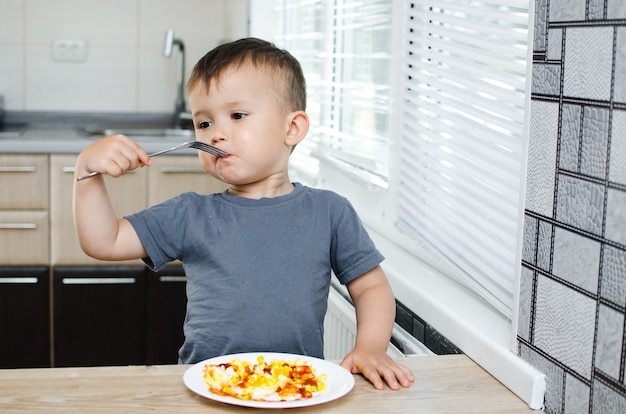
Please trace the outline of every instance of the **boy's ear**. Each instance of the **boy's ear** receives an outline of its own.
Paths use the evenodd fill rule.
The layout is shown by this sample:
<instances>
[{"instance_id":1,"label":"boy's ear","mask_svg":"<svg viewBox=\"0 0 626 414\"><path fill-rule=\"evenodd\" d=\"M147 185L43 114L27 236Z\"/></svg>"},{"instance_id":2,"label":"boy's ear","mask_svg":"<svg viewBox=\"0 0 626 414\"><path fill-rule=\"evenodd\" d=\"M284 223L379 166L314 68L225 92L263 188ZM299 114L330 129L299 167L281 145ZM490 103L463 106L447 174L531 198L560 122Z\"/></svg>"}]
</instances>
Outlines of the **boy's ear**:
<instances>
[{"instance_id":1,"label":"boy's ear","mask_svg":"<svg viewBox=\"0 0 626 414\"><path fill-rule=\"evenodd\" d=\"M309 119L307 114L303 111L296 111L288 114L288 121L289 121L287 133L285 139L286 145L290 146L294 146L304 139L308 131L309 127Z\"/></svg>"}]
</instances>

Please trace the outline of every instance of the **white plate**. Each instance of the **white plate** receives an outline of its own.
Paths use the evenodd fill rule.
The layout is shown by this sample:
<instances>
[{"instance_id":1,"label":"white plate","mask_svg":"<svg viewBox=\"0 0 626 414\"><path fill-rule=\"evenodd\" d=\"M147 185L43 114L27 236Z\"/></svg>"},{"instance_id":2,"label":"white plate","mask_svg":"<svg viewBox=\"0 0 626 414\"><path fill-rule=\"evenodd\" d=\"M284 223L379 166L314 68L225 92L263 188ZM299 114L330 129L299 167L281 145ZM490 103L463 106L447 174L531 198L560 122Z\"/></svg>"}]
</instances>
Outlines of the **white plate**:
<instances>
[{"instance_id":1,"label":"white plate","mask_svg":"<svg viewBox=\"0 0 626 414\"><path fill-rule=\"evenodd\" d=\"M243 353L222 356L201 361L188 368L183 377L184 384L192 391L204 397L221 402L234 405L259 408L292 408L322 404L336 399L348 393L354 386L354 377L349 371L337 364L316 358L292 354L278 353ZM264 401L243 400L228 396L223 396L210 392L203 378L203 372L205 364L215 364L226 363L234 359L246 360L256 363L259 355L263 356L267 362L276 359L291 361L299 359L309 364L315 369L316 375L326 374L326 385L324 390L318 393L311 398L291 401L268 402Z\"/></svg>"}]
</instances>

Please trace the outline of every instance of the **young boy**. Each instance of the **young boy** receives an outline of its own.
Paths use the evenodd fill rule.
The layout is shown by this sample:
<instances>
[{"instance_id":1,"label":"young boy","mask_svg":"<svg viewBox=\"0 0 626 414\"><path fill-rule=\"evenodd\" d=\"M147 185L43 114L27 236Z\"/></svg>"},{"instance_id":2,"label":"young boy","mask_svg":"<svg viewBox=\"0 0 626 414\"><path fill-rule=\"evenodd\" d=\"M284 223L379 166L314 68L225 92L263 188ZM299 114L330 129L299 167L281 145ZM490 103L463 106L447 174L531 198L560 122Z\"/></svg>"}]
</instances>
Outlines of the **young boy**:
<instances>
[{"instance_id":1,"label":"young boy","mask_svg":"<svg viewBox=\"0 0 626 414\"><path fill-rule=\"evenodd\" d=\"M189 103L197 139L226 151L230 155L221 158L199 151L200 163L209 174L230 185L226 192L208 195L186 193L120 220L113 212L102 176L74 182L74 218L81 246L87 254L102 260L143 259L150 268L157 270L176 258L182 261L187 278L187 313L184 325L185 341L179 352L180 363L193 363L219 355L243 352L268 351L302 354L323 358L323 324L332 270L347 288L355 304L358 330L355 347L340 364L353 373L362 373L377 389L409 387L414 378L407 368L394 362L386 354L395 315L395 303L389 284L379 264L384 259L374 246L349 202L333 192L305 187L289 180L288 161L293 148L306 136L309 126L306 110L305 80L300 65L293 56L265 41L249 38L219 46L203 57L195 66L188 82ZM76 177L96 171L118 177L136 168L151 165L151 158L137 143L121 134L95 141L80 154L76 166Z\"/></svg>"}]
</instances>

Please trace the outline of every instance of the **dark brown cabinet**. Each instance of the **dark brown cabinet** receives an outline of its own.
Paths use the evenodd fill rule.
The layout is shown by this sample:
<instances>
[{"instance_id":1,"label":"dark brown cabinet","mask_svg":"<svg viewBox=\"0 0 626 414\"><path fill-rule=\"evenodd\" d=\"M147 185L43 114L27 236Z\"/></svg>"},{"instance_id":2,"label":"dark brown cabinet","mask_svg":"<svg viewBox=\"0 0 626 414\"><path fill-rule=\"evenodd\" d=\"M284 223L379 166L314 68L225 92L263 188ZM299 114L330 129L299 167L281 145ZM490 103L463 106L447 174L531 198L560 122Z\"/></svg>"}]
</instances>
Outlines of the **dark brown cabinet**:
<instances>
[{"instance_id":1,"label":"dark brown cabinet","mask_svg":"<svg viewBox=\"0 0 626 414\"><path fill-rule=\"evenodd\" d=\"M76 366L177 364L178 360L178 350L183 342L183 326L186 310L186 279L181 265L172 265L157 273L148 270L142 266L58 266L53 269L54 345L54 367Z\"/></svg>"},{"instance_id":2,"label":"dark brown cabinet","mask_svg":"<svg viewBox=\"0 0 626 414\"><path fill-rule=\"evenodd\" d=\"M178 360L178 351L184 341L183 326L186 310L186 280L182 266L170 266L157 273L150 272L147 278L147 364L151 365L166 364L176 364Z\"/></svg>"},{"instance_id":3,"label":"dark brown cabinet","mask_svg":"<svg viewBox=\"0 0 626 414\"><path fill-rule=\"evenodd\" d=\"M143 266L115 266L95 267L55 267L53 271L54 335L54 365L58 367L74 366L125 365L141 365L146 363L145 323L146 319L145 284L146 272Z\"/></svg>"},{"instance_id":4,"label":"dark brown cabinet","mask_svg":"<svg viewBox=\"0 0 626 414\"><path fill-rule=\"evenodd\" d=\"M52 270L52 286L50 286L50 269L46 266L0 266L0 369L49 367L177 364L178 351L184 341L183 326L186 310L186 279L181 265L173 265L155 273L142 266L58 266Z\"/></svg>"},{"instance_id":5,"label":"dark brown cabinet","mask_svg":"<svg viewBox=\"0 0 626 414\"><path fill-rule=\"evenodd\" d=\"M9 267L11 266L0 267L0 334L2 338L0 342L0 368L23 368L50 367L49 276L49 268L45 266L35 267L21 266Z\"/></svg>"}]
</instances>

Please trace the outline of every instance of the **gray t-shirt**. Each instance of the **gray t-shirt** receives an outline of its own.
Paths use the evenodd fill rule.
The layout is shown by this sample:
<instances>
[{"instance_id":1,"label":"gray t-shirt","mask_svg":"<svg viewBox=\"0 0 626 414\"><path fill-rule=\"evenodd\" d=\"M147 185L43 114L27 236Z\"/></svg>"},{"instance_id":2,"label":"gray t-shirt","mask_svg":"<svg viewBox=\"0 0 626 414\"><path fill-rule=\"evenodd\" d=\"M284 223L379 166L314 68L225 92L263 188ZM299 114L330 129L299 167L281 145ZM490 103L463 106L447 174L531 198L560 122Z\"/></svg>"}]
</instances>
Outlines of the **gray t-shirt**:
<instances>
[{"instance_id":1,"label":"gray t-shirt","mask_svg":"<svg viewBox=\"0 0 626 414\"><path fill-rule=\"evenodd\" d=\"M294 191L283 196L258 200L232 196L226 192L207 195L184 193L172 199L127 217L139 236L148 254L144 260L149 267L158 270L174 259L182 260L187 278L187 312L184 325L185 342L178 353L181 363L195 363L215 356L244 352L285 352L323 358L323 326L332 269L341 283L346 284L379 264L384 258L374 245L350 203L344 198L330 191L309 188L296 183Z\"/></svg>"}]
</instances>

